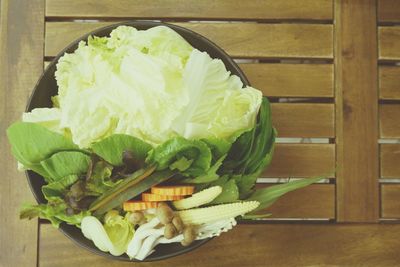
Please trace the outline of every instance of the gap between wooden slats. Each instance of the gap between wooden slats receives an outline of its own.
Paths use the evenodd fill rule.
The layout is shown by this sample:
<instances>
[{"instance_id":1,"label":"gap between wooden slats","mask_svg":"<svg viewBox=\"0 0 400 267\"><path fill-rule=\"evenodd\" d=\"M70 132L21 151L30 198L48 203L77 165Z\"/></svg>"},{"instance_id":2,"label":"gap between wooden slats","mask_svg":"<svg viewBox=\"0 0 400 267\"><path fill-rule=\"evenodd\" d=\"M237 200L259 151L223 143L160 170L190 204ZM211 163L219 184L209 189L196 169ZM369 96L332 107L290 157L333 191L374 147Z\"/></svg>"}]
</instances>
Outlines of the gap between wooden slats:
<instances>
[{"instance_id":1,"label":"gap between wooden slats","mask_svg":"<svg viewBox=\"0 0 400 267\"><path fill-rule=\"evenodd\" d=\"M271 266L397 266L400 261L400 255L397 244L400 237L400 225L394 224L281 224L240 225L216 238L192 252L184 255L157 262L158 267L182 267L186 266L197 267L207 266L212 267L251 266L261 267L266 265ZM39 261L39 266L43 267L98 266L118 267L122 266L139 267L154 266L154 262L144 263L126 263L107 259L94 254L77 246L58 231L49 225L41 225ZM237 255L247 255L242 258Z\"/></svg>"},{"instance_id":2,"label":"gap between wooden slats","mask_svg":"<svg viewBox=\"0 0 400 267\"><path fill-rule=\"evenodd\" d=\"M389 100L400 100L400 66L379 66L379 93L380 99Z\"/></svg>"},{"instance_id":3,"label":"gap between wooden slats","mask_svg":"<svg viewBox=\"0 0 400 267\"><path fill-rule=\"evenodd\" d=\"M398 104L381 104L379 108L380 108L379 116L380 120L380 137L383 138L400 138L400 125L399 121L400 115L400 103L396 103Z\"/></svg>"},{"instance_id":4,"label":"gap between wooden slats","mask_svg":"<svg viewBox=\"0 0 400 267\"><path fill-rule=\"evenodd\" d=\"M400 184L382 184L381 187L381 216L382 218L393 219L400 219Z\"/></svg>"},{"instance_id":5,"label":"gap between wooden slats","mask_svg":"<svg viewBox=\"0 0 400 267\"><path fill-rule=\"evenodd\" d=\"M105 17L118 18L156 18L195 19L238 20L292 19L325 20L332 20L332 0L301 0L303 1L293 0L280 1L270 0L259 1L253 0L247 1L225 0L214 1L212 0L192 1L180 0L160 0L149 2L145 0L138 0L134 1L126 0L71 0L67 1L61 0L46 0L46 17L80 17L101 18Z\"/></svg>"},{"instance_id":6,"label":"gap between wooden slats","mask_svg":"<svg viewBox=\"0 0 400 267\"><path fill-rule=\"evenodd\" d=\"M400 144L381 144L380 147L380 157L381 173L380 177L385 179L389 178L396 179L400 178Z\"/></svg>"},{"instance_id":7,"label":"gap between wooden slats","mask_svg":"<svg viewBox=\"0 0 400 267\"><path fill-rule=\"evenodd\" d=\"M400 22L400 1L396 0L377 0L378 4L378 21L381 22Z\"/></svg>"},{"instance_id":8,"label":"gap between wooden slats","mask_svg":"<svg viewBox=\"0 0 400 267\"><path fill-rule=\"evenodd\" d=\"M321 58L327 59L332 58L333 50L333 46L332 25L290 24L269 24L247 23L176 23L176 24L190 29L205 36L220 46L229 54L233 57L246 58ZM45 56L48 57L54 56L72 41L81 36L91 31L112 24L107 22L89 23L67 22L46 22L45 49Z\"/></svg>"},{"instance_id":9,"label":"gap between wooden slats","mask_svg":"<svg viewBox=\"0 0 400 267\"><path fill-rule=\"evenodd\" d=\"M252 86L262 91L266 96L273 97L319 97L323 98L333 97L333 64L272 64L262 63L258 64L250 63L238 64L250 81ZM46 61L44 67L47 67L50 62Z\"/></svg>"},{"instance_id":10,"label":"gap between wooden slats","mask_svg":"<svg viewBox=\"0 0 400 267\"><path fill-rule=\"evenodd\" d=\"M379 60L400 60L400 26L380 26L382 27L378 27L379 55Z\"/></svg>"}]
</instances>

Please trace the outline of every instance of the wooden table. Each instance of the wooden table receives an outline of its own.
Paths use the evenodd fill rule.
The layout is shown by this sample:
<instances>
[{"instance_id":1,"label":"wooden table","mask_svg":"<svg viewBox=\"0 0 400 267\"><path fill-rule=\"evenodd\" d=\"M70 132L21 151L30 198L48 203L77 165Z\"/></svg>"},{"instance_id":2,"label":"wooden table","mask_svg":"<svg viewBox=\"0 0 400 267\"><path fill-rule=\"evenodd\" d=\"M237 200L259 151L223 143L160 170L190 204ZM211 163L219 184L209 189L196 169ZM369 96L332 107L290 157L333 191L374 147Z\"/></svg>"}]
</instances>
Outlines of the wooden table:
<instances>
[{"instance_id":1,"label":"wooden table","mask_svg":"<svg viewBox=\"0 0 400 267\"><path fill-rule=\"evenodd\" d=\"M115 262L99 257L79 248L50 225L39 220L23 221L18 220L18 210L22 202L33 201L23 173L17 172L4 131L11 122L19 119L34 85L46 64L66 45L79 36L93 29L119 21L134 19L149 19L167 21L187 27L208 37L219 45L238 61L254 86L262 90L273 102L274 123L278 129L280 138L273 164L264 174L263 178L306 177L321 175L327 177L326 183L318 184L289 194L272 207L273 218L258 224L243 224L191 253L157 263L145 263L140 266L400 266L400 182L400 125L400 1L392 0L252 0L248 1L218 0L189 1L179 0L151 1L139 0L1 0L0 123L1 127L0 232L0 266L139 266L135 264ZM259 186L266 186L270 179L259 179Z\"/></svg>"}]
</instances>

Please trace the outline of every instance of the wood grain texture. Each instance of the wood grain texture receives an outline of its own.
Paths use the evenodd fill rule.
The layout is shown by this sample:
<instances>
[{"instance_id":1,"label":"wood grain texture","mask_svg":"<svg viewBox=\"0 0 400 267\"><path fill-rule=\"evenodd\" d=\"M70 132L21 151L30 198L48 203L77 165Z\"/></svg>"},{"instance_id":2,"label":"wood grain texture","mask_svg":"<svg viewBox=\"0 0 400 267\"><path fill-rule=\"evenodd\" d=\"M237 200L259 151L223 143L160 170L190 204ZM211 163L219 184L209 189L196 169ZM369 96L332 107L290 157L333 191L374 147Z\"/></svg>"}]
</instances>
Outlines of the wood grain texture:
<instances>
[{"instance_id":1,"label":"wood grain texture","mask_svg":"<svg viewBox=\"0 0 400 267\"><path fill-rule=\"evenodd\" d=\"M42 71L43 58L44 0L1 0L0 5L0 76L0 145L2 153L0 160L0 165L2 172L2 177L0 181L0 251L0 266L8 267L13 266L36 266L37 254L37 234L38 224L37 220L19 220L18 212L23 202L34 202L32 194L29 189L24 173L18 172L16 161L11 154L11 149L6 136L6 128L13 122L19 119L25 107L29 95Z\"/></svg>"},{"instance_id":2,"label":"wood grain texture","mask_svg":"<svg viewBox=\"0 0 400 267\"><path fill-rule=\"evenodd\" d=\"M329 219L333 219L335 216L335 185L331 184L314 184L307 187L288 193L283 197L281 198L270 207L266 209L266 213L270 213L273 215L269 218L294 218ZM272 186L267 184L257 184L257 188Z\"/></svg>"},{"instance_id":3,"label":"wood grain texture","mask_svg":"<svg viewBox=\"0 0 400 267\"><path fill-rule=\"evenodd\" d=\"M71 0L67 2L62 0L46 0L46 16L55 17L108 17L115 18L119 17L128 18L153 18L157 19L162 18L208 19L215 19L219 20L228 19L252 20L275 19L298 19L327 20L332 19L332 0L304 0L300 1L292 0L281 1L267 0L262 1L252 0L248 1L222 0L217 1L209 0L197 1L193 0L189 1L180 0L152 1L151 4L145 0L136 0L132 1L126 0Z\"/></svg>"},{"instance_id":4,"label":"wood grain texture","mask_svg":"<svg viewBox=\"0 0 400 267\"><path fill-rule=\"evenodd\" d=\"M381 173L380 177L383 178L400 178L400 144L381 144L380 147L380 155Z\"/></svg>"},{"instance_id":5,"label":"wood grain texture","mask_svg":"<svg viewBox=\"0 0 400 267\"><path fill-rule=\"evenodd\" d=\"M377 222L379 217L379 194L378 179L379 171L378 148L378 109L376 27L376 0L336 0L335 5L335 61L336 101L337 187L337 221L342 222Z\"/></svg>"},{"instance_id":6,"label":"wood grain texture","mask_svg":"<svg viewBox=\"0 0 400 267\"><path fill-rule=\"evenodd\" d=\"M378 20L381 22L399 22L400 20L400 1L396 0L378 0Z\"/></svg>"},{"instance_id":7,"label":"wood grain texture","mask_svg":"<svg viewBox=\"0 0 400 267\"><path fill-rule=\"evenodd\" d=\"M382 60L399 60L400 58L400 26L380 26L382 27L378 27L379 53L379 59Z\"/></svg>"},{"instance_id":8,"label":"wood grain texture","mask_svg":"<svg viewBox=\"0 0 400 267\"><path fill-rule=\"evenodd\" d=\"M380 99L384 99L388 100L393 99L400 99L400 67L398 66L379 66L379 95Z\"/></svg>"},{"instance_id":9,"label":"wood grain texture","mask_svg":"<svg viewBox=\"0 0 400 267\"><path fill-rule=\"evenodd\" d=\"M275 103L271 104L273 125L276 127L279 137L304 137L327 138L335 136L334 121L334 104L309 104L303 103L299 104L291 103Z\"/></svg>"},{"instance_id":10,"label":"wood grain texture","mask_svg":"<svg viewBox=\"0 0 400 267\"><path fill-rule=\"evenodd\" d=\"M386 218L393 219L393 218L400 219L400 184L382 184L381 187L381 199L382 197L381 206L382 204L381 210L381 214L382 218Z\"/></svg>"},{"instance_id":11,"label":"wood grain texture","mask_svg":"<svg viewBox=\"0 0 400 267\"><path fill-rule=\"evenodd\" d=\"M337 225L331 224L271 224L263 225L239 225L229 232L223 234L193 252L156 263L158 267L168 266L183 267L230 267L249 266L253 267L270 266L369 266L374 267L397 266L400 261L400 253L398 253L398 241L400 237L400 225L394 224L373 225L341 224ZM155 266L155 263L124 263L103 258L78 247L56 230L49 225L42 225L41 230L39 266L44 267L97 266L119 267L124 266L139 267Z\"/></svg>"},{"instance_id":12,"label":"wood grain texture","mask_svg":"<svg viewBox=\"0 0 400 267\"><path fill-rule=\"evenodd\" d=\"M400 125L399 121L400 115L400 104L381 104L379 108L380 108L379 116L380 120L380 137L383 138L399 138L400 136Z\"/></svg>"},{"instance_id":13,"label":"wood grain texture","mask_svg":"<svg viewBox=\"0 0 400 267\"><path fill-rule=\"evenodd\" d=\"M262 91L265 96L274 97L333 97L333 65L329 64L292 64L242 63L243 64L238 64L250 81L252 86ZM50 64L50 61L44 61L44 69Z\"/></svg>"},{"instance_id":14,"label":"wood grain texture","mask_svg":"<svg viewBox=\"0 0 400 267\"><path fill-rule=\"evenodd\" d=\"M240 64L241 68L250 81L252 86L263 91L264 95L274 97L333 97L333 65L329 64Z\"/></svg>"},{"instance_id":15,"label":"wood grain texture","mask_svg":"<svg viewBox=\"0 0 400 267\"><path fill-rule=\"evenodd\" d=\"M246 58L332 58L333 51L332 42L332 25L302 24L269 24L247 23L175 23L181 26L185 27L207 37L221 47L229 54L234 57ZM109 22L87 23L67 22L46 22L45 56L54 56L66 46L77 38L93 30L112 24Z\"/></svg>"},{"instance_id":16,"label":"wood grain texture","mask_svg":"<svg viewBox=\"0 0 400 267\"><path fill-rule=\"evenodd\" d=\"M335 144L280 144L282 143L276 145L273 159L271 165L263 172L262 177L313 177L317 176L326 177L335 177Z\"/></svg>"}]
</instances>

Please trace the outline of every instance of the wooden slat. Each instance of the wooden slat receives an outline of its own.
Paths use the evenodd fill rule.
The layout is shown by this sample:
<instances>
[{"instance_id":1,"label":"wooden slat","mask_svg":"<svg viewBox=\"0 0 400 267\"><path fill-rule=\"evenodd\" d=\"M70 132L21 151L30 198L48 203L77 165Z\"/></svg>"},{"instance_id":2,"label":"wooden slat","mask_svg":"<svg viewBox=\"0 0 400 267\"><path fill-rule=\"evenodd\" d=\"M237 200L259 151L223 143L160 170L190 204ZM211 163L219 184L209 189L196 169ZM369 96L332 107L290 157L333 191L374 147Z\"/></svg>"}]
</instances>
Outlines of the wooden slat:
<instances>
[{"instance_id":1,"label":"wooden slat","mask_svg":"<svg viewBox=\"0 0 400 267\"><path fill-rule=\"evenodd\" d=\"M280 97L333 97L333 65L329 64L241 64L240 66L248 78L253 86L263 91L265 96Z\"/></svg>"},{"instance_id":2,"label":"wooden slat","mask_svg":"<svg viewBox=\"0 0 400 267\"><path fill-rule=\"evenodd\" d=\"M382 184L381 187L381 195L382 201L381 214L382 218L395 218L400 219L400 184Z\"/></svg>"},{"instance_id":3,"label":"wooden slat","mask_svg":"<svg viewBox=\"0 0 400 267\"><path fill-rule=\"evenodd\" d=\"M23 173L17 171L17 163L11 153L11 149L5 133L7 127L13 122L20 119L21 115L25 108L27 99L41 72L43 58L44 14L44 0L1 0L0 5L0 102L0 145L2 152L0 163L2 174L0 181L0 241L0 266L36 266L37 254L38 220L19 220L18 213L22 203L34 201Z\"/></svg>"},{"instance_id":4,"label":"wooden slat","mask_svg":"<svg viewBox=\"0 0 400 267\"><path fill-rule=\"evenodd\" d=\"M238 64L250 81L252 86L262 91L264 95L272 97L333 97L333 65L327 64L261 64L243 63L245 64ZM44 69L51 63L47 60L44 64Z\"/></svg>"},{"instance_id":5,"label":"wooden slat","mask_svg":"<svg viewBox=\"0 0 400 267\"><path fill-rule=\"evenodd\" d=\"M381 144L380 146L380 150L381 174L380 178L400 178L400 144Z\"/></svg>"},{"instance_id":6,"label":"wooden slat","mask_svg":"<svg viewBox=\"0 0 400 267\"><path fill-rule=\"evenodd\" d=\"M277 129L279 137L334 137L334 104L307 104L303 103L299 104L291 103L277 103L271 105L272 111L273 124Z\"/></svg>"},{"instance_id":7,"label":"wooden slat","mask_svg":"<svg viewBox=\"0 0 400 267\"><path fill-rule=\"evenodd\" d=\"M400 136L400 125L399 121L400 115L400 104L384 104L380 105L380 137L383 138L399 138Z\"/></svg>"},{"instance_id":8,"label":"wooden slat","mask_svg":"<svg viewBox=\"0 0 400 267\"><path fill-rule=\"evenodd\" d=\"M378 29L379 47L379 59L384 60L399 60L400 58L400 26L394 26L390 27L386 26L384 27L379 27Z\"/></svg>"},{"instance_id":9,"label":"wooden slat","mask_svg":"<svg viewBox=\"0 0 400 267\"><path fill-rule=\"evenodd\" d=\"M325 20L332 19L332 0L304 0L300 1L292 0L281 1L269 0L260 1L254 0L246 1L224 0L220 1L206 0L199 1L193 0L189 1L183 0L160 0L149 2L145 0L137 0L133 1L127 0L69 0L68 2L61 0L46 0L46 16L55 17L101 17L146 18L176 18L199 19L243 19L247 20L254 19L258 20L267 19L320 19Z\"/></svg>"},{"instance_id":10,"label":"wooden slat","mask_svg":"<svg viewBox=\"0 0 400 267\"><path fill-rule=\"evenodd\" d=\"M378 20L381 22L399 22L400 20L400 1L396 0L378 0Z\"/></svg>"},{"instance_id":11,"label":"wooden slat","mask_svg":"<svg viewBox=\"0 0 400 267\"><path fill-rule=\"evenodd\" d=\"M398 66L380 66L379 69L379 93L380 99L400 99L400 67Z\"/></svg>"},{"instance_id":12,"label":"wooden slat","mask_svg":"<svg viewBox=\"0 0 400 267\"><path fill-rule=\"evenodd\" d=\"M377 55L376 26L376 0L335 0L335 38L336 122L337 164L337 220L341 222L377 222L379 217L379 194L378 179L379 172L378 145L377 141L378 133Z\"/></svg>"},{"instance_id":13,"label":"wooden slat","mask_svg":"<svg viewBox=\"0 0 400 267\"><path fill-rule=\"evenodd\" d=\"M233 57L251 58L332 58L332 25L294 24L268 24L246 23L175 23L181 26L186 27L207 37L220 46ZM54 56L73 40L95 29L111 24L110 22L94 23L58 22L46 22L45 56Z\"/></svg>"},{"instance_id":14,"label":"wooden slat","mask_svg":"<svg viewBox=\"0 0 400 267\"><path fill-rule=\"evenodd\" d=\"M334 177L335 169L335 144L277 144L272 162L268 169L261 175L264 177L312 177L317 176L330 177Z\"/></svg>"},{"instance_id":15,"label":"wooden slat","mask_svg":"<svg viewBox=\"0 0 400 267\"><path fill-rule=\"evenodd\" d=\"M335 216L335 186L332 184L314 184L307 187L287 193L284 197L281 198L270 207L266 209L266 213L272 213L271 218L310 218L319 219L326 218L333 219ZM264 184L258 184L256 188L261 188L271 186Z\"/></svg>"},{"instance_id":16,"label":"wooden slat","mask_svg":"<svg viewBox=\"0 0 400 267\"><path fill-rule=\"evenodd\" d=\"M397 244L400 237L400 225L394 224L373 225L343 224L336 225L330 224L276 224L260 225L239 225L230 231L225 233L192 252L184 255L157 262L157 266L194 267L207 266L211 267L254 266L326 266L369 266L374 267L397 266L400 261L400 255ZM138 267L155 266L155 263L127 263L109 260L91 253L75 245L50 225L41 225L41 231L39 261L40 267L101 266L115 267L125 266Z\"/></svg>"}]
</instances>

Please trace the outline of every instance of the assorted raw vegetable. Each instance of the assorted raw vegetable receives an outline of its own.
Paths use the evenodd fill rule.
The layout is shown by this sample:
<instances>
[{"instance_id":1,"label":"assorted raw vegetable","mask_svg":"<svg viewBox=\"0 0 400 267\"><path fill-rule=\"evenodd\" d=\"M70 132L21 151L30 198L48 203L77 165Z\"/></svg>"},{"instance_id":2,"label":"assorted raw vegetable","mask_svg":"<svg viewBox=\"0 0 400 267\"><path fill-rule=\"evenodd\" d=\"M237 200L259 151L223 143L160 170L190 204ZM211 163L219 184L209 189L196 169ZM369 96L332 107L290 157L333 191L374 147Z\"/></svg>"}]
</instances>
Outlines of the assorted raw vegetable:
<instances>
[{"instance_id":1,"label":"assorted raw vegetable","mask_svg":"<svg viewBox=\"0 0 400 267\"><path fill-rule=\"evenodd\" d=\"M84 236L92 241L99 250L119 256L125 253L132 259L143 260L157 249L157 244L177 243L187 247L196 240L217 236L235 226L237 217L256 219L269 215L263 211L285 193L309 185L319 179L309 179L271 186L265 189L255 189L256 180L271 161L273 155L276 132L272 126L270 104L260 91L244 85L239 78L227 71L222 61L194 48L179 35L168 27L160 26L142 32L126 25L114 29L109 37L89 37L87 42L81 42L77 50L60 58L57 67L56 76L59 94L52 98L54 104L53 108L38 108L23 114L21 122L16 122L8 128L7 133L13 154L21 167L39 173L45 181L42 191L47 203L24 206L20 214L21 219L38 217L50 220L55 227L65 223L80 227Z\"/></svg>"}]
</instances>

